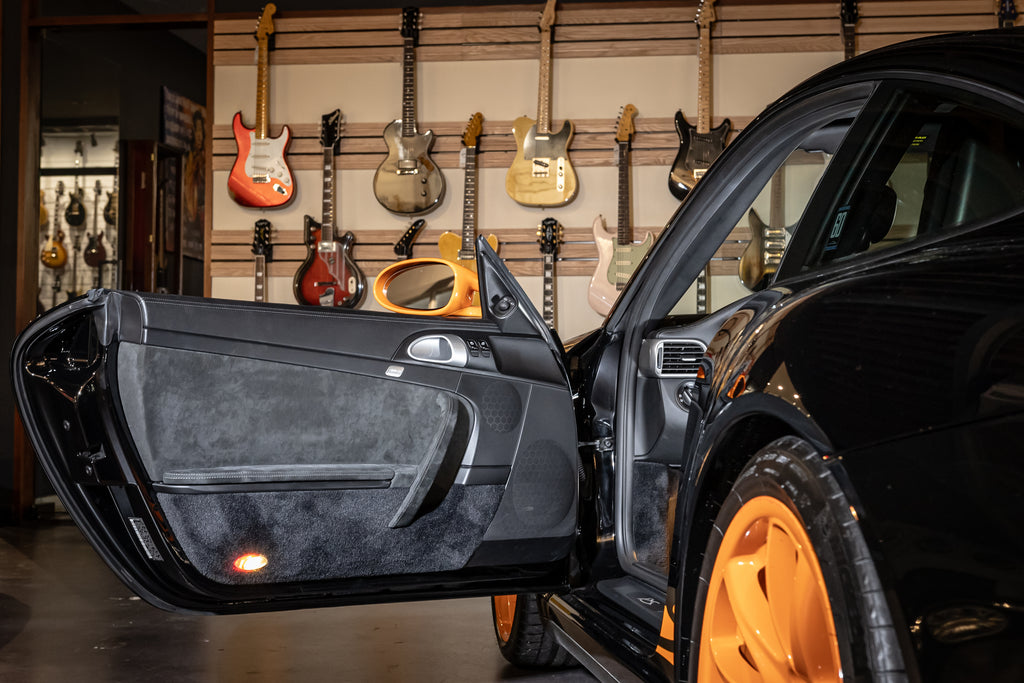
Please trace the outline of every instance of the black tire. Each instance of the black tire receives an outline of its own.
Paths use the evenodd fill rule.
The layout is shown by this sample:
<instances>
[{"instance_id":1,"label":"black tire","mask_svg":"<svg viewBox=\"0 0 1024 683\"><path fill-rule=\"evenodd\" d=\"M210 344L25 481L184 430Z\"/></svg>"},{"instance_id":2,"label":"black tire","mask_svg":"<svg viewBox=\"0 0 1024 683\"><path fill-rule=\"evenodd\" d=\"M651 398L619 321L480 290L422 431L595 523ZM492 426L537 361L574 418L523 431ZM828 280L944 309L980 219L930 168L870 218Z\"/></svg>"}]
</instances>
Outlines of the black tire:
<instances>
[{"instance_id":1,"label":"black tire","mask_svg":"<svg viewBox=\"0 0 1024 683\"><path fill-rule=\"evenodd\" d=\"M541 596L537 594L521 594L516 596L515 606L509 635L506 640L502 635L495 603L499 596L491 599L492 622L494 626L495 634L501 654L513 665L525 668L562 668L577 665L576 660L558 644L541 610Z\"/></svg>"},{"instance_id":2,"label":"black tire","mask_svg":"<svg viewBox=\"0 0 1024 683\"><path fill-rule=\"evenodd\" d=\"M844 681L903 681L907 679L902 650L875 566L850 502L822 459L809 444L795 437L784 437L764 448L747 463L719 511L704 556L693 614L687 681L698 682L701 635L712 573L726 531L743 506L755 498L766 496L781 501L807 533L823 577L836 635L840 667ZM768 599L764 573L758 575L759 588ZM757 668L747 650L744 660L756 674Z\"/></svg>"}]
</instances>

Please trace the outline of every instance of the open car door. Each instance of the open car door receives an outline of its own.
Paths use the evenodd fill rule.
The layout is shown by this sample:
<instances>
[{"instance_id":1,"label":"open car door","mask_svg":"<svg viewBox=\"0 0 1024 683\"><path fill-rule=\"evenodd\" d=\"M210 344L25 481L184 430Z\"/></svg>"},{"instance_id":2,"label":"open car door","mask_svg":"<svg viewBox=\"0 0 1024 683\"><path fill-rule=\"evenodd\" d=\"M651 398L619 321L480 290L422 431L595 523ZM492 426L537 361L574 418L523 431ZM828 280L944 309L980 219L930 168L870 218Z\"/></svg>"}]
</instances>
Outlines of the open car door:
<instances>
[{"instance_id":1,"label":"open car door","mask_svg":"<svg viewBox=\"0 0 1024 683\"><path fill-rule=\"evenodd\" d=\"M576 424L560 348L515 280L482 240L478 248L483 318L455 319L233 302L96 290L37 319L18 339L12 357L15 392L28 434L44 468L73 518L112 569L142 597L163 608L199 612L238 612L429 597L550 590L564 586L576 527L578 464Z\"/></svg>"}]
</instances>

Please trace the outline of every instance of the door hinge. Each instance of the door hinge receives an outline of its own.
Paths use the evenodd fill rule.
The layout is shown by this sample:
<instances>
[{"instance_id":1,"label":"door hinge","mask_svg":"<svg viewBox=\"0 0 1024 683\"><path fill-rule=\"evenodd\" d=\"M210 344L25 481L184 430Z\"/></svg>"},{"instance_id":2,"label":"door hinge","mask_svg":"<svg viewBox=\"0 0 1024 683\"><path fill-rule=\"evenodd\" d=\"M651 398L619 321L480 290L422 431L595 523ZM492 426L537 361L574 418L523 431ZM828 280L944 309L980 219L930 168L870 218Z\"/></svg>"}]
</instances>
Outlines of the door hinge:
<instances>
[{"instance_id":1,"label":"door hinge","mask_svg":"<svg viewBox=\"0 0 1024 683\"><path fill-rule=\"evenodd\" d=\"M594 447L596 451L605 452L609 452L614 451L615 441L613 436L607 436L594 441L582 442L578 444L580 448L587 447Z\"/></svg>"}]
</instances>

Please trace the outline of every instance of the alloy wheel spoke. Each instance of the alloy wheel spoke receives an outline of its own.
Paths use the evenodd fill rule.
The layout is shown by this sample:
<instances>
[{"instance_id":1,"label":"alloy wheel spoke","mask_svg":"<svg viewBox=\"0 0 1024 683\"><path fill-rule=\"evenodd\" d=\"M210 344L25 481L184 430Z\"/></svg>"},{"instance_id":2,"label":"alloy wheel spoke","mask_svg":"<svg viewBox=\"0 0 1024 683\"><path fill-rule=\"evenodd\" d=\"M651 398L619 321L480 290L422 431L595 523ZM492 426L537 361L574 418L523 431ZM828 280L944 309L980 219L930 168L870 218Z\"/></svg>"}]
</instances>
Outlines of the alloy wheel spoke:
<instances>
[{"instance_id":1,"label":"alloy wheel spoke","mask_svg":"<svg viewBox=\"0 0 1024 683\"><path fill-rule=\"evenodd\" d=\"M738 630L753 664L766 682L787 680L786 675L789 669L787 652L783 648L775 629L769 604L760 584L759 574L765 564L766 548L762 545L752 554L733 557L726 569L723 578L732 606Z\"/></svg>"}]
</instances>

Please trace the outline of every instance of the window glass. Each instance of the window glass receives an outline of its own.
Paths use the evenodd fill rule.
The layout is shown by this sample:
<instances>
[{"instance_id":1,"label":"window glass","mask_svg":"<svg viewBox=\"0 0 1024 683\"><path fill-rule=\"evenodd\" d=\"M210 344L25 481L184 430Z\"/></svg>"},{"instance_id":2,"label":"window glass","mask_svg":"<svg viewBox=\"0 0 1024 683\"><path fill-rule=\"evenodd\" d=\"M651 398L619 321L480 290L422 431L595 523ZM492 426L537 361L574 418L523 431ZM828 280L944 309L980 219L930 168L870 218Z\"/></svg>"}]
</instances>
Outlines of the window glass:
<instances>
[{"instance_id":1,"label":"window glass","mask_svg":"<svg viewBox=\"0 0 1024 683\"><path fill-rule=\"evenodd\" d=\"M947 95L899 93L879 115L886 123L860 169L855 169L821 231L816 248L812 249L805 268L836 262L993 217L1024 207L1024 123L1000 116L998 112L973 103L959 102Z\"/></svg>"}]
</instances>

